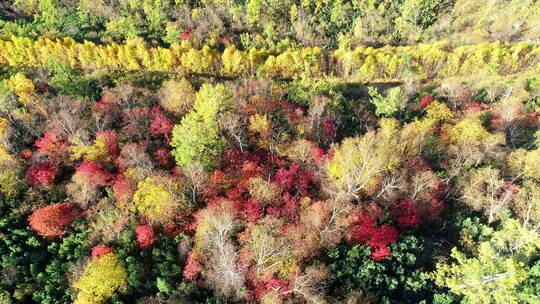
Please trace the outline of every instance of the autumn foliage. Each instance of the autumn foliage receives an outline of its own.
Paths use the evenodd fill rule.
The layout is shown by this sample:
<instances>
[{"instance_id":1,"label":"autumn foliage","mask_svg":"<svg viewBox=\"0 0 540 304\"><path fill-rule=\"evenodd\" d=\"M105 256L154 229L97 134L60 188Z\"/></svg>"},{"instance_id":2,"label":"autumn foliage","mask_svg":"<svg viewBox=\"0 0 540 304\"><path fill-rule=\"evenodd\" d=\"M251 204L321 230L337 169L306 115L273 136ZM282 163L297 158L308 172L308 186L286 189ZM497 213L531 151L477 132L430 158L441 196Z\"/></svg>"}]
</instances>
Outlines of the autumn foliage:
<instances>
[{"instance_id":1,"label":"autumn foliage","mask_svg":"<svg viewBox=\"0 0 540 304\"><path fill-rule=\"evenodd\" d=\"M136 235L136 239L138 247L143 250L147 249L151 247L155 241L155 235L152 227L148 224L144 225L141 225L137 226L135 231Z\"/></svg>"},{"instance_id":2,"label":"autumn foliage","mask_svg":"<svg viewBox=\"0 0 540 304\"><path fill-rule=\"evenodd\" d=\"M79 216L79 212L69 203L57 203L34 210L28 219L30 226L40 235L51 239L61 236L65 228Z\"/></svg>"}]
</instances>

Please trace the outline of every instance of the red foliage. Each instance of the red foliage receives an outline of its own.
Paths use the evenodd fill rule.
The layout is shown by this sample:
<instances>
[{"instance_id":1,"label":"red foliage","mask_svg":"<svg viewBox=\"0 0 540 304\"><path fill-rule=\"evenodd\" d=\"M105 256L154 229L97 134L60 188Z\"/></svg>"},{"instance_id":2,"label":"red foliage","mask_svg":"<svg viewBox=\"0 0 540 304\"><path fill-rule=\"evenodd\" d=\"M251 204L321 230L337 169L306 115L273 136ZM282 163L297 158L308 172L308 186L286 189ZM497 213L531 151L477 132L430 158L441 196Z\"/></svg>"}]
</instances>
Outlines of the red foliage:
<instances>
[{"instance_id":1,"label":"red foliage","mask_svg":"<svg viewBox=\"0 0 540 304\"><path fill-rule=\"evenodd\" d=\"M325 159L325 155L324 150L318 147L315 147L313 153L313 161L317 164L321 164L323 163Z\"/></svg>"},{"instance_id":2,"label":"red foliage","mask_svg":"<svg viewBox=\"0 0 540 304\"><path fill-rule=\"evenodd\" d=\"M131 184L127 178L123 173L121 173L117 175L112 184L112 188L114 192L115 199L119 202L123 202L128 201L131 197L133 195L134 191L132 188Z\"/></svg>"},{"instance_id":3,"label":"red foliage","mask_svg":"<svg viewBox=\"0 0 540 304\"><path fill-rule=\"evenodd\" d=\"M306 110L303 106L285 101L281 101L280 103L280 107L287 117L291 125L295 125L301 122L301 121L304 116Z\"/></svg>"},{"instance_id":4,"label":"red foliage","mask_svg":"<svg viewBox=\"0 0 540 304\"><path fill-rule=\"evenodd\" d=\"M57 134L53 132L48 131L44 133L43 138L36 140L34 144L38 149L38 153L48 156L52 158L56 157L65 147L65 145L57 135Z\"/></svg>"},{"instance_id":5,"label":"red foliage","mask_svg":"<svg viewBox=\"0 0 540 304\"><path fill-rule=\"evenodd\" d=\"M432 169L430 165L427 161L422 158L418 157L416 157L410 161L410 167L414 169L414 171L422 171L420 172L427 171L431 171Z\"/></svg>"},{"instance_id":6,"label":"red foliage","mask_svg":"<svg viewBox=\"0 0 540 304\"><path fill-rule=\"evenodd\" d=\"M281 295L284 295L289 289L290 288L288 282L279 279L273 278L267 282L266 287L267 291L272 291L277 292Z\"/></svg>"},{"instance_id":7,"label":"red foliage","mask_svg":"<svg viewBox=\"0 0 540 304\"><path fill-rule=\"evenodd\" d=\"M281 209L281 214L290 221L294 221L298 218L298 214L299 206L298 201L287 192L282 197L284 203Z\"/></svg>"},{"instance_id":8,"label":"red foliage","mask_svg":"<svg viewBox=\"0 0 540 304\"><path fill-rule=\"evenodd\" d=\"M58 172L58 168L50 163L46 162L41 162L32 166L27 170L26 175L26 180L35 185L52 185Z\"/></svg>"},{"instance_id":9,"label":"red foliage","mask_svg":"<svg viewBox=\"0 0 540 304\"><path fill-rule=\"evenodd\" d=\"M155 151L155 155L154 155L156 162L162 166L168 166L171 162L171 152L168 150L164 148L160 148Z\"/></svg>"},{"instance_id":10,"label":"red foliage","mask_svg":"<svg viewBox=\"0 0 540 304\"><path fill-rule=\"evenodd\" d=\"M263 206L254 200L250 198L244 203L242 214L244 218L247 222L255 224L261 217L262 212L263 210Z\"/></svg>"},{"instance_id":11,"label":"red foliage","mask_svg":"<svg viewBox=\"0 0 540 304\"><path fill-rule=\"evenodd\" d=\"M164 115L164 114L157 106L152 109L151 113L152 115L152 120L150 126L150 134L154 137L163 137L169 139L172 131L174 127L174 123Z\"/></svg>"},{"instance_id":12,"label":"red foliage","mask_svg":"<svg viewBox=\"0 0 540 304\"><path fill-rule=\"evenodd\" d=\"M100 139L104 140L108 155L112 157L116 156L120 153L120 149L118 143L117 136L118 138L117 132L112 130L108 130L110 131L103 131L96 133L96 138L100 138Z\"/></svg>"},{"instance_id":13,"label":"red foliage","mask_svg":"<svg viewBox=\"0 0 540 304\"><path fill-rule=\"evenodd\" d=\"M37 83L36 83L35 87L37 92L41 93L45 93L51 90L53 88L45 82L41 81Z\"/></svg>"},{"instance_id":14,"label":"red foliage","mask_svg":"<svg viewBox=\"0 0 540 304\"><path fill-rule=\"evenodd\" d=\"M136 239L137 245L140 249L144 250L150 248L153 244L155 241L155 237L154 232L152 228L153 227L148 224L144 225L141 225L137 226L135 231L136 233Z\"/></svg>"},{"instance_id":15,"label":"red foliage","mask_svg":"<svg viewBox=\"0 0 540 304\"><path fill-rule=\"evenodd\" d=\"M278 171L274 177L274 181L281 187L283 191L290 191L293 187L295 185L296 179L301 170L301 168L299 164L294 164L289 167L289 169L281 168Z\"/></svg>"},{"instance_id":16,"label":"red foliage","mask_svg":"<svg viewBox=\"0 0 540 304\"><path fill-rule=\"evenodd\" d=\"M93 161L85 161L79 165L76 170L76 173L83 178L83 179L89 186L96 187L108 185L112 177L109 173L105 171L101 165L97 162Z\"/></svg>"},{"instance_id":17,"label":"red foliage","mask_svg":"<svg viewBox=\"0 0 540 304\"><path fill-rule=\"evenodd\" d=\"M184 268L183 274L186 279L190 281L194 280L197 275L201 272L201 268L199 264L194 258L192 254L193 253L190 253L187 258L186 264Z\"/></svg>"},{"instance_id":18,"label":"red foliage","mask_svg":"<svg viewBox=\"0 0 540 304\"><path fill-rule=\"evenodd\" d=\"M99 245L95 245L92 250L91 256L95 259L105 255L113 252L113 250L111 247L101 244L97 244Z\"/></svg>"},{"instance_id":19,"label":"red foliage","mask_svg":"<svg viewBox=\"0 0 540 304\"><path fill-rule=\"evenodd\" d=\"M391 254L390 249L388 246L382 246L380 247L372 248L371 258L375 261L379 262L383 260Z\"/></svg>"},{"instance_id":20,"label":"red foliage","mask_svg":"<svg viewBox=\"0 0 540 304\"><path fill-rule=\"evenodd\" d=\"M480 112L486 109L488 107L485 105L481 104L477 102L472 102L467 105L467 109L472 112Z\"/></svg>"},{"instance_id":21,"label":"red foliage","mask_svg":"<svg viewBox=\"0 0 540 304\"><path fill-rule=\"evenodd\" d=\"M422 220L429 222L431 222L435 220L439 217L442 212L444 208L444 199L446 192L447 185L443 182L439 182L436 187L433 188L430 192L431 200L430 204L427 208L423 210L419 210Z\"/></svg>"},{"instance_id":22,"label":"red foliage","mask_svg":"<svg viewBox=\"0 0 540 304\"><path fill-rule=\"evenodd\" d=\"M336 121L332 118L327 118L323 121L322 126L322 128L324 136L326 140L331 141L333 140L336 134L336 129L337 131L336 125Z\"/></svg>"},{"instance_id":23,"label":"red foliage","mask_svg":"<svg viewBox=\"0 0 540 304\"><path fill-rule=\"evenodd\" d=\"M118 106L113 100L110 96L109 93L105 93L94 105L94 113L95 113L100 117L106 117L118 111Z\"/></svg>"},{"instance_id":24,"label":"red foliage","mask_svg":"<svg viewBox=\"0 0 540 304\"><path fill-rule=\"evenodd\" d=\"M180 39L183 40L187 40L191 39L191 30L187 27L186 26L184 30L180 35Z\"/></svg>"},{"instance_id":25,"label":"red foliage","mask_svg":"<svg viewBox=\"0 0 540 304\"><path fill-rule=\"evenodd\" d=\"M32 155L32 151L30 149L26 148L22 150L20 154L23 159L29 159Z\"/></svg>"},{"instance_id":26,"label":"red foliage","mask_svg":"<svg viewBox=\"0 0 540 304\"><path fill-rule=\"evenodd\" d=\"M303 169L300 165L295 163L290 166L289 169L280 168L274 177L274 182L280 186L284 192L291 192L292 188L296 190L296 194L300 196L304 196L308 195L309 190L312 189L316 181L315 173Z\"/></svg>"},{"instance_id":27,"label":"red foliage","mask_svg":"<svg viewBox=\"0 0 540 304\"><path fill-rule=\"evenodd\" d=\"M526 115L525 122L528 126L533 128L537 126L536 125L538 120L539 115L538 112L532 112Z\"/></svg>"},{"instance_id":28,"label":"red foliage","mask_svg":"<svg viewBox=\"0 0 540 304\"><path fill-rule=\"evenodd\" d=\"M165 225L165 234L170 237L176 237L179 233L184 232L188 234L194 233L196 226L196 222L193 218L193 215L191 211L184 211L180 212L174 216L173 220Z\"/></svg>"},{"instance_id":29,"label":"red foliage","mask_svg":"<svg viewBox=\"0 0 540 304\"><path fill-rule=\"evenodd\" d=\"M425 217L428 222L431 222L435 220L439 217L443 210L444 206L444 202L441 200L436 198L432 198L430 206L430 210L429 214Z\"/></svg>"},{"instance_id":30,"label":"red foliage","mask_svg":"<svg viewBox=\"0 0 540 304\"><path fill-rule=\"evenodd\" d=\"M390 225L385 224L380 226L378 226L375 219L367 212L359 213L352 227L351 238L352 241L361 243L370 247L372 251L371 258L376 261L380 261L390 255L390 251L388 245L397 242L398 238L398 232L396 228Z\"/></svg>"},{"instance_id":31,"label":"red foliage","mask_svg":"<svg viewBox=\"0 0 540 304\"><path fill-rule=\"evenodd\" d=\"M423 96L420 100L418 106L423 109L424 108L431 104L434 100L431 96L425 95L427 96Z\"/></svg>"},{"instance_id":32,"label":"red foliage","mask_svg":"<svg viewBox=\"0 0 540 304\"><path fill-rule=\"evenodd\" d=\"M79 212L73 208L72 204L66 203L57 203L34 210L28 219L30 226L40 235L49 238L55 238L61 235L65 227L71 223L79 216Z\"/></svg>"},{"instance_id":33,"label":"red foliage","mask_svg":"<svg viewBox=\"0 0 540 304\"><path fill-rule=\"evenodd\" d=\"M411 199L407 199L405 200L401 200L393 210L394 216L399 227L402 228L416 228L420 223L420 219L416 209Z\"/></svg>"}]
</instances>

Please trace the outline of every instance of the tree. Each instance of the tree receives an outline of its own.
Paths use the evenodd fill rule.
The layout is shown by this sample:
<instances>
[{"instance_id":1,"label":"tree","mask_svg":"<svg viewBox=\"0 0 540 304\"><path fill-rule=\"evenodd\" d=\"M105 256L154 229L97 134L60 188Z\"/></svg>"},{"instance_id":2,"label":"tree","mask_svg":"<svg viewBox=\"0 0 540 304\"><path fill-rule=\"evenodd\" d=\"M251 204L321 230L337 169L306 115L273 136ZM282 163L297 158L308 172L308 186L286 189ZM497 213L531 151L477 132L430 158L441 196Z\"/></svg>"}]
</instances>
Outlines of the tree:
<instances>
[{"instance_id":1,"label":"tree","mask_svg":"<svg viewBox=\"0 0 540 304\"><path fill-rule=\"evenodd\" d=\"M255 224L248 227L241 240L245 254L246 262L253 263L255 273L251 274L254 279L259 280L265 277L270 277L276 275L282 278L287 277L292 273L297 265L297 261L293 253L293 244L283 236L279 234L279 230L283 227L283 221L276 219L271 216L267 216Z\"/></svg>"},{"instance_id":2,"label":"tree","mask_svg":"<svg viewBox=\"0 0 540 304\"><path fill-rule=\"evenodd\" d=\"M330 269L329 288L331 298L340 299L345 295L353 291L361 292L372 296L375 303L385 303L399 302L408 303L418 303L423 300L430 301L433 288L422 260L422 255L427 254L424 240L411 236L407 236L400 239L396 244L390 245L391 255L382 261L378 262L370 258L371 250L366 246L358 244L351 247L342 245L325 253Z\"/></svg>"},{"instance_id":3,"label":"tree","mask_svg":"<svg viewBox=\"0 0 540 304\"><path fill-rule=\"evenodd\" d=\"M19 72L13 76L8 80L8 84L12 89L19 99L19 100L23 106L28 106L34 101L37 96L35 92L35 88L33 82L26 77L23 73Z\"/></svg>"},{"instance_id":4,"label":"tree","mask_svg":"<svg viewBox=\"0 0 540 304\"><path fill-rule=\"evenodd\" d=\"M100 257L91 259L87 263L84 268L82 276L72 285L78 291L76 299L74 303L78 304L103 303L112 296L115 291L124 292L127 290L127 275L126 271L122 266L114 253L109 253Z\"/></svg>"},{"instance_id":5,"label":"tree","mask_svg":"<svg viewBox=\"0 0 540 304\"><path fill-rule=\"evenodd\" d=\"M145 216L151 221L162 222L166 222L174 217L175 212L179 210L188 208L188 204L182 192L181 185L171 177L161 176L156 175L147 178L139 182L136 190L133 196L133 204L136 211Z\"/></svg>"},{"instance_id":6,"label":"tree","mask_svg":"<svg viewBox=\"0 0 540 304\"><path fill-rule=\"evenodd\" d=\"M58 173L58 168L54 165L50 163L46 162L41 162L32 166L27 170L26 176L26 180L35 185L51 186L54 182Z\"/></svg>"},{"instance_id":7,"label":"tree","mask_svg":"<svg viewBox=\"0 0 540 304\"><path fill-rule=\"evenodd\" d=\"M72 205L68 203L57 203L34 210L28 219L30 226L40 235L50 239L59 237L67 226L73 222L79 215L78 211L74 209Z\"/></svg>"},{"instance_id":8,"label":"tree","mask_svg":"<svg viewBox=\"0 0 540 304\"><path fill-rule=\"evenodd\" d=\"M136 238L138 247L143 250L147 249L151 247L155 241L155 237L153 229L149 224L145 224L147 225L138 225L135 230L136 234Z\"/></svg>"},{"instance_id":9,"label":"tree","mask_svg":"<svg viewBox=\"0 0 540 304\"><path fill-rule=\"evenodd\" d=\"M540 170L537 165L540 160L540 148L528 151L520 148L516 150L509 154L508 159L508 164L512 174L517 177L521 177L533 180L540 180Z\"/></svg>"},{"instance_id":10,"label":"tree","mask_svg":"<svg viewBox=\"0 0 540 304\"><path fill-rule=\"evenodd\" d=\"M157 138L162 137L166 139L170 139L170 134L174 126L173 122L165 116L159 108L160 107L154 107L151 112L152 116L152 121L150 124L150 133L152 136Z\"/></svg>"},{"instance_id":11,"label":"tree","mask_svg":"<svg viewBox=\"0 0 540 304\"><path fill-rule=\"evenodd\" d=\"M206 84L201 87L197 94L193 111L187 114L182 120L180 125L176 125L173 130L171 145L176 148L172 153L175 158L177 163L185 170L198 164L202 165L205 170L211 170L215 165L216 160L221 154L225 146L225 139L219 134L218 122L219 116L223 113L228 111L233 107L232 94L222 85L213 86Z\"/></svg>"},{"instance_id":12,"label":"tree","mask_svg":"<svg viewBox=\"0 0 540 304\"><path fill-rule=\"evenodd\" d=\"M453 292L463 296L467 302L482 303L516 303L525 302L532 303L540 300L538 294L530 294L535 288L529 288L525 283L530 275L535 275L530 270L531 264L540 252L540 237L534 232L522 226L517 220L508 219L503 224L500 230L493 232L487 240L478 243L471 257L453 247L451 255L453 262L445 264L441 263L437 265L437 269L434 274L435 282L440 286L448 288Z\"/></svg>"},{"instance_id":13,"label":"tree","mask_svg":"<svg viewBox=\"0 0 540 304\"><path fill-rule=\"evenodd\" d=\"M388 96L384 97L373 87L369 87L370 102L374 104L376 108L376 112L375 112L377 116L384 116L388 117L393 115L403 108L405 104L405 100L400 87L393 88L388 91Z\"/></svg>"},{"instance_id":14,"label":"tree","mask_svg":"<svg viewBox=\"0 0 540 304\"><path fill-rule=\"evenodd\" d=\"M353 222L351 234L351 240L354 242L359 242L370 247L372 251L370 257L375 261L381 261L388 257L391 253L388 245L396 243L398 239L398 232L396 228L390 225L386 224L378 226L376 222L378 219L368 213L365 212L357 215L357 219Z\"/></svg>"},{"instance_id":15,"label":"tree","mask_svg":"<svg viewBox=\"0 0 540 304\"><path fill-rule=\"evenodd\" d=\"M238 253L231 238L231 234L236 224L233 214L233 208L232 203L225 200L221 200L215 205L210 206L200 211L197 215L197 227L194 239L194 246L193 253L198 261L202 261L204 277L210 287L224 297L235 299L240 299L244 297L243 292L243 288L245 281L244 274L238 263Z\"/></svg>"},{"instance_id":16,"label":"tree","mask_svg":"<svg viewBox=\"0 0 540 304\"><path fill-rule=\"evenodd\" d=\"M159 101L160 105L167 111L174 115L181 117L191 109L195 100L195 92L192 86L188 80L183 78L178 81L174 80L169 80L164 82L158 93L160 98Z\"/></svg>"},{"instance_id":17,"label":"tree","mask_svg":"<svg viewBox=\"0 0 540 304\"><path fill-rule=\"evenodd\" d=\"M526 180L523 185L519 190L514 200L512 209L521 220L523 225L531 230L540 231L540 185L530 180Z\"/></svg>"},{"instance_id":18,"label":"tree","mask_svg":"<svg viewBox=\"0 0 540 304\"><path fill-rule=\"evenodd\" d=\"M487 167L483 168L473 169L465 175L461 184L461 190L463 194L461 198L464 202L475 210L482 210L488 218L488 222L491 223L498 218L501 213L508 208L513 198L516 189L510 184L501 179L499 170Z\"/></svg>"},{"instance_id":19,"label":"tree","mask_svg":"<svg viewBox=\"0 0 540 304\"><path fill-rule=\"evenodd\" d=\"M449 155L449 160L445 164L449 172L450 177L455 177L465 168L472 166L478 166L489 156L494 152L499 144L504 143L504 139L502 134L493 134L484 128L479 118L465 118L454 125L448 126L446 130L449 136L441 141L441 150L447 150Z\"/></svg>"},{"instance_id":20,"label":"tree","mask_svg":"<svg viewBox=\"0 0 540 304\"><path fill-rule=\"evenodd\" d=\"M332 157L328 163L328 171L331 182L347 197L358 198L363 195L375 190L383 173L388 172L394 169L399 161L400 157L398 150L398 139L396 135L397 123L395 120L381 120L381 128L378 132L370 131L361 137L353 138L347 138L335 149Z\"/></svg>"}]
</instances>

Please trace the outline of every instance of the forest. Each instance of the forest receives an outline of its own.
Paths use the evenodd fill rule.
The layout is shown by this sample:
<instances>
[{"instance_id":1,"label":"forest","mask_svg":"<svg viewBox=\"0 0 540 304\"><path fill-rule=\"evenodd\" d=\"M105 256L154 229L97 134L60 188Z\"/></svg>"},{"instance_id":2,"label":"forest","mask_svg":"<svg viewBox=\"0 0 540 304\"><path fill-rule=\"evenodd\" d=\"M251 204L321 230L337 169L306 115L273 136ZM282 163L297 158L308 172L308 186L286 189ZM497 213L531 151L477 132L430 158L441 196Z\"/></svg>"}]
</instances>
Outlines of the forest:
<instances>
[{"instance_id":1,"label":"forest","mask_svg":"<svg viewBox=\"0 0 540 304\"><path fill-rule=\"evenodd\" d=\"M0 303L89 304L234 304L339 304L540 304L540 0L0 0Z\"/></svg>"}]
</instances>

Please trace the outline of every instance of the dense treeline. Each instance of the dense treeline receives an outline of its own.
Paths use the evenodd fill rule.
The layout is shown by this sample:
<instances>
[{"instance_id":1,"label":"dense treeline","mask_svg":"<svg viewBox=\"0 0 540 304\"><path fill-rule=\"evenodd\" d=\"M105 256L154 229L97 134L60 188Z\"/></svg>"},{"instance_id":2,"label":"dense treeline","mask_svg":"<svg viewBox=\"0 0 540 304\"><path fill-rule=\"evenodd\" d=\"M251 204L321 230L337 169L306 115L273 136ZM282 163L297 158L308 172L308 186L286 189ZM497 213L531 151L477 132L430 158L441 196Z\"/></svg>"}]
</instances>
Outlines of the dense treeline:
<instances>
[{"instance_id":1,"label":"dense treeline","mask_svg":"<svg viewBox=\"0 0 540 304\"><path fill-rule=\"evenodd\" d=\"M150 71L177 73L184 75L202 75L218 77L230 77L253 76L290 79L304 77L314 78L332 74L347 80L360 81L418 79L430 79L437 77L467 76L474 73L485 73L489 75L507 75L521 72L538 73L540 69L540 45L526 42L512 43L484 43L449 49L448 43L422 44L409 47L358 48L352 51L338 50L332 53L326 53L317 48L307 48L298 50L288 49L276 54L266 49L240 51L233 45L228 46L221 52L206 45L200 49L193 48L188 42L174 45L170 48L148 48L142 40L135 40L123 45L97 45L91 42L77 43L73 39L53 40L42 38L35 41L27 38L11 37L10 40L0 41L0 63L13 66L41 66L56 60L76 68L111 72L119 70Z\"/></svg>"},{"instance_id":2,"label":"dense treeline","mask_svg":"<svg viewBox=\"0 0 540 304\"><path fill-rule=\"evenodd\" d=\"M9 0L1 4L4 8L0 25L0 35L6 38L12 35L36 38L43 36L51 38L71 37L79 41L86 40L105 43L120 42L139 37L155 46L166 46L190 38L199 48L204 44L217 45L227 41L235 43L240 49L286 47L320 47L331 50L339 48L354 48L359 45L380 46L388 44L399 45L431 42L446 39L457 45L499 40L535 40L539 39L540 3L535 0L483 1L469 0L398 0L267 0L225 1L221 0L137 0L123 1L89 0L66 1L58 0Z\"/></svg>"},{"instance_id":3,"label":"dense treeline","mask_svg":"<svg viewBox=\"0 0 540 304\"><path fill-rule=\"evenodd\" d=\"M540 92L539 1L413 0L249 0L245 1L187 0L17 0L0 2L0 303L143 303L437 303L540 303Z\"/></svg>"}]
</instances>

